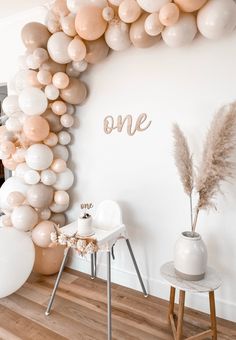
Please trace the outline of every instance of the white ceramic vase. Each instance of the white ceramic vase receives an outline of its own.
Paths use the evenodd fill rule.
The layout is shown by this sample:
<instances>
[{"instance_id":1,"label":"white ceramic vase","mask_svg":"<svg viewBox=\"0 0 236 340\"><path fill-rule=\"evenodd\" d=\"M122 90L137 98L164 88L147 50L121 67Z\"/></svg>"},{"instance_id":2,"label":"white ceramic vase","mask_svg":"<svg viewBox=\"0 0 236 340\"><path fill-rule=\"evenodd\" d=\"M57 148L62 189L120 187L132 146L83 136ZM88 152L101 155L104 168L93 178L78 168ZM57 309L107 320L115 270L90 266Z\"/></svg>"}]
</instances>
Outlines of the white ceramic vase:
<instances>
[{"instance_id":1,"label":"white ceramic vase","mask_svg":"<svg viewBox=\"0 0 236 340\"><path fill-rule=\"evenodd\" d=\"M82 217L78 218L78 233L79 235L84 237L89 236L91 235L93 231L92 228L92 217L90 216L86 218Z\"/></svg>"},{"instance_id":2,"label":"white ceramic vase","mask_svg":"<svg viewBox=\"0 0 236 340\"><path fill-rule=\"evenodd\" d=\"M207 264L207 249L201 237L198 233L194 232L194 233L187 231L181 233L181 234L175 245L174 256L174 264L175 270L178 276L186 280L192 281L196 281L200 280L204 278Z\"/></svg>"}]
</instances>

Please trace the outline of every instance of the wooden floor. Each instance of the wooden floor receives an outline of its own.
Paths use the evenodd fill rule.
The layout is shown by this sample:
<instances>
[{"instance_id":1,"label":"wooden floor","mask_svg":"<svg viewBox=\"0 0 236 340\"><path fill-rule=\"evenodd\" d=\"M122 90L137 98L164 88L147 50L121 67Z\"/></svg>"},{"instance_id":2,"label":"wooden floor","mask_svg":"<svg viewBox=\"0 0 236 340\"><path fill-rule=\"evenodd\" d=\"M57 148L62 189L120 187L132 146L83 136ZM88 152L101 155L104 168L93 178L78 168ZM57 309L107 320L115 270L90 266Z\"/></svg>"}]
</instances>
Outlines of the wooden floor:
<instances>
[{"instance_id":1,"label":"wooden floor","mask_svg":"<svg viewBox=\"0 0 236 340\"><path fill-rule=\"evenodd\" d=\"M74 340L106 340L106 283L99 279L92 281L89 276L66 269L61 282L55 302L52 314L48 317L43 314L56 277L32 276L26 284L16 293L6 298L0 300L0 339L9 340L42 340L52 339L63 340L67 339ZM113 300L113 340L142 340L173 339L171 334L169 325L166 318L167 314L167 302L151 296L145 299L141 293L115 284L112 290ZM208 316L186 308L184 327L184 336L186 337L207 329L209 325ZM232 340L236 338L236 324L218 319L218 339Z\"/></svg>"}]
</instances>

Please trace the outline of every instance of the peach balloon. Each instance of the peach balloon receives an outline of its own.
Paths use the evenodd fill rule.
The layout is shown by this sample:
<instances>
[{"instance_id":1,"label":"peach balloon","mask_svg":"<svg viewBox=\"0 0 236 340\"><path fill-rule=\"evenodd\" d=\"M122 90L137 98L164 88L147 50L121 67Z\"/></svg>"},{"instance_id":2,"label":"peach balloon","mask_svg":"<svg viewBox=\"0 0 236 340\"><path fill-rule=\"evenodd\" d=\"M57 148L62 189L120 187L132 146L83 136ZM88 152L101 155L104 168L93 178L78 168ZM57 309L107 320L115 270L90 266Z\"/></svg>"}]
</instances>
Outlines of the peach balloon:
<instances>
[{"instance_id":1,"label":"peach balloon","mask_svg":"<svg viewBox=\"0 0 236 340\"><path fill-rule=\"evenodd\" d=\"M61 131L63 127L60 122L60 117L56 115L49 109L45 111L46 112L42 115L48 122L50 127L50 131L54 132L55 133Z\"/></svg>"},{"instance_id":2,"label":"peach balloon","mask_svg":"<svg viewBox=\"0 0 236 340\"><path fill-rule=\"evenodd\" d=\"M9 170L13 171L15 170L17 165L19 165L11 158L7 158L9 159L4 159L2 160L3 166Z\"/></svg>"},{"instance_id":3,"label":"peach balloon","mask_svg":"<svg viewBox=\"0 0 236 340\"><path fill-rule=\"evenodd\" d=\"M177 5L173 3L168 3L161 8L159 14L159 18L161 23L166 26L171 26L175 24L178 21L180 12L179 13L179 9Z\"/></svg>"},{"instance_id":4,"label":"peach balloon","mask_svg":"<svg viewBox=\"0 0 236 340\"><path fill-rule=\"evenodd\" d=\"M25 132L26 137L35 142L39 142L43 140L48 136L49 132L49 125L46 119L40 116L32 116L28 118L27 118L24 123L23 128L24 134Z\"/></svg>"},{"instance_id":5,"label":"peach balloon","mask_svg":"<svg viewBox=\"0 0 236 340\"><path fill-rule=\"evenodd\" d=\"M52 132L50 132L46 139L44 139L43 143L51 147L56 145L58 142L58 138L56 134Z\"/></svg>"},{"instance_id":6,"label":"peach balloon","mask_svg":"<svg viewBox=\"0 0 236 340\"><path fill-rule=\"evenodd\" d=\"M145 21L149 14L145 13L135 22L131 24L130 33L130 39L133 44L136 48L147 48L153 46L156 42L160 40L160 35L155 36L151 36L146 33L145 28Z\"/></svg>"},{"instance_id":7,"label":"peach balloon","mask_svg":"<svg viewBox=\"0 0 236 340\"><path fill-rule=\"evenodd\" d=\"M41 47L45 47L47 46L47 42L50 36L50 33L45 25L42 24L37 22L30 22L23 27L21 34L23 42L25 46L28 50L32 52L37 48Z\"/></svg>"},{"instance_id":8,"label":"peach balloon","mask_svg":"<svg viewBox=\"0 0 236 340\"><path fill-rule=\"evenodd\" d=\"M137 20L141 14L141 9L136 0L123 0L120 5L118 10L119 16L122 21L126 23L131 23Z\"/></svg>"},{"instance_id":9,"label":"peach balloon","mask_svg":"<svg viewBox=\"0 0 236 340\"><path fill-rule=\"evenodd\" d=\"M67 166L65 161L62 159L55 159L52 164L51 167L51 168L54 172L59 173L65 171Z\"/></svg>"},{"instance_id":10,"label":"peach balloon","mask_svg":"<svg viewBox=\"0 0 236 340\"><path fill-rule=\"evenodd\" d=\"M95 40L101 37L104 33L106 29L107 23L103 18L102 13L102 9L98 7L92 6L86 6L79 8L79 9L75 19L75 28L77 32L80 37L86 40Z\"/></svg>"},{"instance_id":11,"label":"peach balloon","mask_svg":"<svg viewBox=\"0 0 236 340\"><path fill-rule=\"evenodd\" d=\"M69 194L65 191L56 191L54 195L54 199L55 203L60 205L69 204Z\"/></svg>"},{"instance_id":12,"label":"peach balloon","mask_svg":"<svg viewBox=\"0 0 236 340\"><path fill-rule=\"evenodd\" d=\"M101 61L106 58L109 52L109 47L106 43L103 37L93 41L86 41L85 43L87 51L87 54L85 58L86 61L91 64L95 64Z\"/></svg>"},{"instance_id":13,"label":"peach balloon","mask_svg":"<svg viewBox=\"0 0 236 340\"><path fill-rule=\"evenodd\" d=\"M44 63L41 65L40 70L43 69L48 71L53 75L58 72L65 72L66 68L66 66L65 64L61 64L57 63L51 59L48 60Z\"/></svg>"},{"instance_id":14,"label":"peach balloon","mask_svg":"<svg viewBox=\"0 0 236 340\"><path fill-rule=\"evenodd\" d=\"M70 11L69 10L67 7L67 1L65 0L57 0L53 3L52 12L56 14L54 15L60 16L64 16L68 15Z\"/></svg>"},{"instance_id":15,"label":"peach balloon","mask_svg":"<svg viewBox=\"0 0 236 340\"><path fill-rule=\"evenodd\" d=\"M27 70L26 80L28 84L28 86L31 86L41 88L42 86L42 85L38 80L37 76L37 72L32 70Z\"/></svg>"},{"instance_id":16,"label":"peach balloon","mask_svg":"<svg viewBox=\"0 0 236 340\"><path fill-rule=\"evenodd\" d=\"M40 247L47 248L51 243L51 239L50 237L51 233L55 231L55 224L51 221L43 221L41 222L35 226L32 232L32 239L35 244Z\"/></svg>"},{"instance_id":17,"label":"peach balloon","mask_svg":"<svg viewBox=\"0 0 236 340\"><path fill-rule=\"evenodd\" d=\"M55 274L59 271L64 255L65 246L63 246L59 245L53 248L42 248L35 245L35 261L33 271L40 274L45 275L51 275Z\"/></svg>"},{"instance_id":18,"label":"peach balloon","mask_svg":"<svg viewBox=\"0 0 236 340\"><path fill-rule=\"evenodd\" d=\"M45 85L46 85L50 84L52 80L52 76L50 72L46 70L40 70L37 74L37 78L40 84Z\"/></svg>"},{"instance_id":19,"label":"peach balloon","mask_svg":"<svg viewBox=\"0 0 236 340\"><path fill-rule=\"evenodd\" d=\"M80 61L84 59L86 55L86 47L83 41L77 36L72 40L68 46L68 53L70 57L73 61Z\"/></svg>"},{"instance_id":20,"label":"peach balloon","mask_svg":"<svg viewBox=\"0 0 236 340\"><path fill-rule=\"evenodd\" d=\"M208 0L174 0L174 1L182 11L187 12L193 12L200 9Z\"/></svg>"},{"instance_id":21,"label":"peach balloon","mask_svg":"<svg viewBox=\"0 0 236 340\"><path fill-rule=\"evenodd\" d=\"M58 72L54 74L52 80L53 85L59 89L63 89L67 87L69 84L69 78L67 74L63 72Z\"/></svg>"},{"instance_id":22,"label":"peach balloon","mask_svg":"<svg viewBox=\"0 0 236 340\"><path fill-rule=\"evenodd\" d=\"M63 101L59 100L55 101L54 101L51 106L52 111L57 115L60 115L58 116L65 114L67 110L67 106L66 105Z\"/></svg>"},{"instance_id":23,"label":"peach balloon","mask_svg":"<svg viewBox=\"0 0 236 340\"><path fill-rule=\"evenodd\" d=\"M62 89L60 95L63 100L68 103L71 104L77 105L82 103L86 98L87 94L87 89L84 83L79 80L80 79L71 78L68 87L64 89Z\"/></svg>"},{"instance_id":24,"label":"peach balloon","mask_svg":"<svg viewBox=\"0 0 236 340\"><path fill-rule=\"evenodd\" d=\"M72 13L67 16L61 18L61 25L63 32L69 36L74 37L77 33L75 29L75 17Z\"/></svg>"},{"instance_id":25,"label":"peach balloon","mask_svg":"<svg viewBox=\"0 0 236 340\"><path fill-rule=\"evenodd\" d=\"M25 200L25 196L20 192L14 191L9 194L7 198L7 202L9 205L10 206L14 207L19 206L23 204Z\"/></svg>"},{"instance_id":26,"label":"peach balloon","mask_svg":"<svg viewBox=\"0 0 236 340\"><path fill-rule=\"evenodd\" d=\"M16 149L15 144L10 141L5 141L1 143L1 151L4 153L9 155L14 153Z\"/></svg>"}]
</instances>

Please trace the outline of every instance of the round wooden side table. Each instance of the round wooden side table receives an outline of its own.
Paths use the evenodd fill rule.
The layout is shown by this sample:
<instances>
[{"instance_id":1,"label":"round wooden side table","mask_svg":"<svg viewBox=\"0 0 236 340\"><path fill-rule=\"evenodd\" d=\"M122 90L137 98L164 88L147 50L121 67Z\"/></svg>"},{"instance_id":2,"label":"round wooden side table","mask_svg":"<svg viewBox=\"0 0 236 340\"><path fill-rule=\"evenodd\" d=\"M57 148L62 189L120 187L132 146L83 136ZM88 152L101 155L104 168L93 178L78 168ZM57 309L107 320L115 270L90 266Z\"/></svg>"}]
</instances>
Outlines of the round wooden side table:
<instances>
[{"instance_id":1,"label":"round wooden side table","mask_svg":"<svg viewBox=\"0 0 236 340\"><path fill-rule=\"evenodd\" d=\"M169 305L168 318L170 322L173 334L174 340L182 340L182 335L183 321L185 301L185 292L194 293L209 293L210 315L211 324L211 328L208 330L187 338L189 340L196 340L203 339L210 335L211 335L213 340L217 340L217 326L216 321L215 300L214 291L219 288L222 282L220 277L216 271L212 268L208 267L205 276L203 280L197 281L187 281L181 278L176 275L173 261L164 264L161 268L161 274L164 279L170 284L170 296ZM176 289L180 290L179 291L179 302L178 315L176 316L174 312L175 296Z\"/></svg>"}]
</instances>

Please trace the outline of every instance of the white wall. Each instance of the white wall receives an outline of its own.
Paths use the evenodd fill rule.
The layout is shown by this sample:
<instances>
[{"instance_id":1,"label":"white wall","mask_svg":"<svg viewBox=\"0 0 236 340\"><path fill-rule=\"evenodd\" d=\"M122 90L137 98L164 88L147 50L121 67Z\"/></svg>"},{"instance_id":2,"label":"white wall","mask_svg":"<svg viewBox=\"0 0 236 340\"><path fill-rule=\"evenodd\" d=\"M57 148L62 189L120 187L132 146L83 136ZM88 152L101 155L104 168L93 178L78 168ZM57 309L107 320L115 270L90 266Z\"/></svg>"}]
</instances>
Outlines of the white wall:
<instances>
[{"instance_id":1,"label":"white wall","mask_svg":"<svg viewBox=\"0 0 236 340\"><path fill-rule=\"evenodd\" d=\"M220 41L212 42L200 38L190 46L179 49L170 49L162 44L146 50L136 50L132 48L124 53L113 53L102 63L93 67L84 78L89 88L89 97L85 105L77 108L77 125L73 130L74 140L71 149L71 165L76 175L76 184L72 189L73 204L68 215L70 220L75 219L79 212L79 202L87 201L97 203L104 199L115 199L120 203L137 259L151 294L168 298L168 287L163 281L159 272L160 264L172 259L173 247L179 233L189 227L188 200L184 194L174 165L171 129L172 122L177 121L184 130L189 139L194 152L198 158L204 136L214 113L221 105L236 99L235 83L236 79L236 33ZM198 230L206 241L209 253L209 265L218 269L223 279L223 285L217 292L217 314L222 317L236 321L236 294L234 288L236 280L236 228L236 186L229 184L224 186L225 195L217 200L218 211L200 215ZM0 40L4 49L1 54L0 75L0 82L6 82L15 69L16 55L22 51L19 30L21 25L26 21L38 19L40 11L24 13L13 25L8 21L0 22ZM135 117L142 112L146 112L152 121L149 129L132 137L115 132L106 136L103 131L103 119L107 115L131 114ZM118 244L116 250L117 257L113 264L113 280L124 285L140 289L124 244ZM201 296L197 298L191 297L188 301L189 305L208 312L207 296ZM84 271L89 271L89 262L74 256L71 260L70 265ZM102 258L99 264L99 276L105 277L105 259Z\"/></svg>"}]
</instances>

